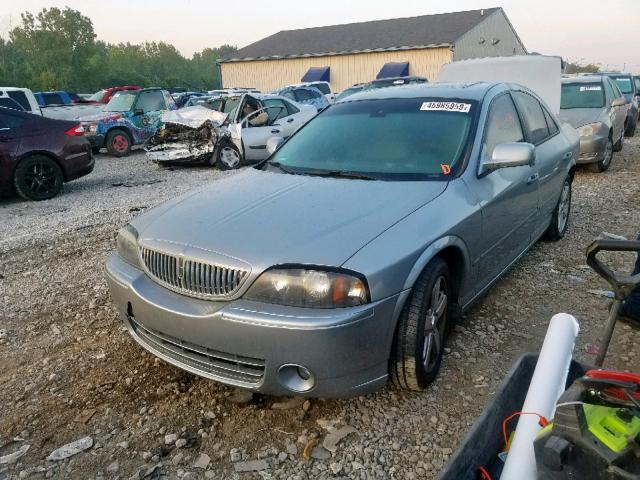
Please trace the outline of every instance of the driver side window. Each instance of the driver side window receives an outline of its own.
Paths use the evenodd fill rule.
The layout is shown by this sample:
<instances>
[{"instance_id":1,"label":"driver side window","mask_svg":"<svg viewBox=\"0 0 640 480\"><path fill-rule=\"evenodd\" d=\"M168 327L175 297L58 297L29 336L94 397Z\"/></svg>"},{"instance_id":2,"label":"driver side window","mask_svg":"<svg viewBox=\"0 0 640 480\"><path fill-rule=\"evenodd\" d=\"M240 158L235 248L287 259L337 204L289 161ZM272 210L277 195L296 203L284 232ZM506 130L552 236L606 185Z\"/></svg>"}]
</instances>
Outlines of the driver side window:
<instances>
[{"instance_id":1,"label":"driver side window","mask_svg":"<svg viewBox=\"0 0 640 480\"><path fill-rule=\"evenodd\" d=\"M165 101L163 95L161 91L150 91L141 93L136 105L136 109L141 109L144 113L162 110L166 109L165 108Z\"/></svg>"},{"instance_id":2,"label":"driver side window","mask_svg":"<svg viewBox=\"0 0 640 480\"><path fill-rule=\"evenodd\" d=\"M521 142L524 140L523 130L514 103L509 94L503 94L492 102L488 116L485 130L483 154L483 159L490 159L494 149L497 145L502 143Z\"/></svg>"}]
</instances>

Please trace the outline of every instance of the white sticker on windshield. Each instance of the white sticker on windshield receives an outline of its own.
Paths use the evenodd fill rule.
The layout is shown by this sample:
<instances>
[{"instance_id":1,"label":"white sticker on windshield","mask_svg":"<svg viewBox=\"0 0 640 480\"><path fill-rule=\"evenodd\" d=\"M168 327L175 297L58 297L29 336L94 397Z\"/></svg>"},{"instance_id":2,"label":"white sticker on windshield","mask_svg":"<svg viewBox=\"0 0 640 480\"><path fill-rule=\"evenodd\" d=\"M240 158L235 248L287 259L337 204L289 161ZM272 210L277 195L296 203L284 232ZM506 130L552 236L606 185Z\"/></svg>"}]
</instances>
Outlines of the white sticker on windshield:
<instances>
[{"instance_id":1,"label":"white sticker on windshield","mask_svg":"<svg viewBox=\"0 0 640 480\"><path fill-rule=\"evenodd\" d=\"M601 91L603 87L599 86L583 86L579 88L581 92L588 91Z\"/></svg>"},{"instance_id":2,"label":"white sticker on windshield","mask_svg":"<svg viewBox=\"0 0 640 480\"><path fill-rule=\"evenodd\" d=\"M471 104L466 103L450 102L423 102L420 108L421 111L448 111L466 113L470 112Z\"/></svg>"}]
</instances>

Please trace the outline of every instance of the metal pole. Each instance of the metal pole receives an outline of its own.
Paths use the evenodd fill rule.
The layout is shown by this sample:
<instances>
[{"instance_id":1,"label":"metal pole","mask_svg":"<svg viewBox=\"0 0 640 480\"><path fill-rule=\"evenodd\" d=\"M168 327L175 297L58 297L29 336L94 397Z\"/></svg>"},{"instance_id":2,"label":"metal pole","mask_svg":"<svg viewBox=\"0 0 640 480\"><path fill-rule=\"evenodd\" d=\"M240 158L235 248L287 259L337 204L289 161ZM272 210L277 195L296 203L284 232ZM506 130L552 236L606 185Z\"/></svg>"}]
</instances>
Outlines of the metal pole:
<instances>
[{"instance_id":1,"label":"metal pole","mask_svg":"<svg viewBox=\"0 0 640 480\"><path fill-rule=\"evenodd\" d=\"M595 364L598 367L602 367L614 331L618 316L622 308L622 300L616 297L611 307L609 315L600 344L600 348Z\"/></svg>"}]
</instances>

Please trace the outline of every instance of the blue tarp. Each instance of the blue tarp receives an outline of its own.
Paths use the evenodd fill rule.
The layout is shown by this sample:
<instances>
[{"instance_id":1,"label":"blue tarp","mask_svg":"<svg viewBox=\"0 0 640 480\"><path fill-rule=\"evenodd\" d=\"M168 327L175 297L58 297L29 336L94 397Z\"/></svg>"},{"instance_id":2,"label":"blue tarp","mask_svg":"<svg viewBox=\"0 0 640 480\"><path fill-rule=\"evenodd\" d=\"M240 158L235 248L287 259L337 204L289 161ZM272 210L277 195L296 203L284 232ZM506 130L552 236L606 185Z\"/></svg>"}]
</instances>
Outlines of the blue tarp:
<instances>
[{"instance_id":1,"label":"blue tarp","mask_svg":"<svg viewBox=\"0 0 640 480\"><path fill-rule=\"evenodd\" d=\"M400 63L386 63L381 69L375 78L377 79L395 77L405 77L409 75L409 62L402 62Z\"/></svg>"},{"instance_id":2,"label":"blue tarp","mask_svg":"<svg viewBox=\"0 0 640 480\"><path fill-rule=\"evenodd\" d=\"M311 67L302 78L302 82L306 82L323 81L330 82L330 67Z\"/></svg>"}]
</instances>

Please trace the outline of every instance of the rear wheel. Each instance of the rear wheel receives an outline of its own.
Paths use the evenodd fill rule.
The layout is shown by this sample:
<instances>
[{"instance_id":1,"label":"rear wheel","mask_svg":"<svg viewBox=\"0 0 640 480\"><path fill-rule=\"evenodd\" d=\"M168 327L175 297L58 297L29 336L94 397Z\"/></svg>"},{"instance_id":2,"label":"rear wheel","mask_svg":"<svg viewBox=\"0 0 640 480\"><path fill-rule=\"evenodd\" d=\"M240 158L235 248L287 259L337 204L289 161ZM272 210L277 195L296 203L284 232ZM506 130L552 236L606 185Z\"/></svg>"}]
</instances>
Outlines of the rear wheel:
<instances>
[{"instance_id":1,"label":"rear wheel","mask_svg":"<svg viewBox=\"0 0 640 480\"><path fill-rule=\"evenodd\" d=\"M63 174L61 169L55 161L48 157L39 155L35 155L24 159L19 163L14 173L14 186L17 193L24 199L37 201L44 200L51 198L58 194L62 187L63 179Z\"/></svg>"},{"instance_id":2,"label":"rear wheel","mask_svg":"<svg viewBox=\"0 0 640 480\"><path fill-rule=\"evenodd\" d=\"M113 129L107 134L105 143L108 152L112 155L118 157L122 157L127 155L131 152L132 143L128 133L120 129Z\"/></svg>"},{"instance_id":3,"label":"rear wheel","mask_svg":"<svg viewBox=\"0 0 640 480\"><path fill-rule=\"evenodd\" d=\"M92 147L92 152L94 155L99 153L101 149L100 147Z\"/></svg>"},{"instance_id":4,"label":"rear wheel","mask_svg":"<svg viewBox=\"0 0 640 480\"><path fill-rule=\"evenodd\" d=\"M447 265L441 258L435 258L429 263L416 282L401 314L396 331L391 354L389 370L392 381L401 388L416 391L422 391L434 381L440 369L444 348L444 343L452 299L451 292L450 273Z\"/></svg>"},{"instance_id":5,"label":"rear wheel","mask_svg":"<svg viewBox=\"0 0 640 480\"><path fill-rule=\"evenodd\" d=\"M634 137L636 132L637 124L637 122L635 122L630 128L625 130L625 136L628 137Z\"/></svg>"},{"instance_id":6,"label":"rear wheel","mask_svg":"<svg viewBox=\"0 0 640 480\"><path fill-rule=\"evenodd\" d=\"M564 237L568 228L569 220L571 209L572 189L571 178L567 177L564 182L559 200L552 216L551 222L545 234L545 239L552 241L558 241Z\"/></svg>"},{"instance_id":7,"label":"rear wheel","mask_svg":"<svg viewBox=\"0 0 640 480\"><path fill-rule=\"evenodd\" d=\"M217 149L216 156L216 165L222 170L226 170L235 169L239 167L241 162L241 157L239 152L237 148L233 145L229 143L224 143Z\"/></svg>"},{"instance_id":8,"label":"rear wheel","mask_svg":"<svg viewBox=\"0 0 640 480\"><path fill-rule=\"evenodd\" d=\"M609 169L612 161L614 148L613 143L611 138L608 138L603 154L603 158L598 162L589 164L589 169L594 172L599 173L603 172Z\"/></svg>"}]
</instances>

